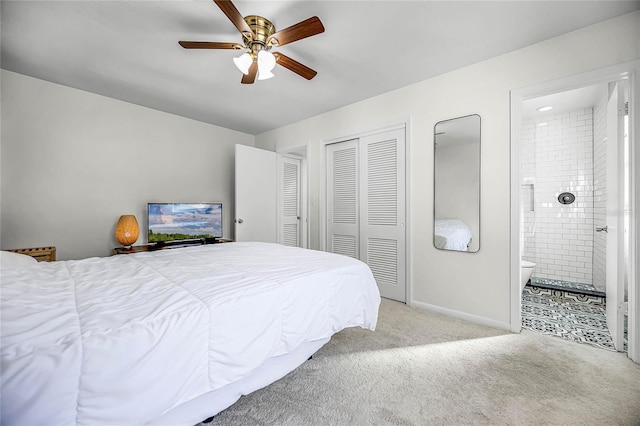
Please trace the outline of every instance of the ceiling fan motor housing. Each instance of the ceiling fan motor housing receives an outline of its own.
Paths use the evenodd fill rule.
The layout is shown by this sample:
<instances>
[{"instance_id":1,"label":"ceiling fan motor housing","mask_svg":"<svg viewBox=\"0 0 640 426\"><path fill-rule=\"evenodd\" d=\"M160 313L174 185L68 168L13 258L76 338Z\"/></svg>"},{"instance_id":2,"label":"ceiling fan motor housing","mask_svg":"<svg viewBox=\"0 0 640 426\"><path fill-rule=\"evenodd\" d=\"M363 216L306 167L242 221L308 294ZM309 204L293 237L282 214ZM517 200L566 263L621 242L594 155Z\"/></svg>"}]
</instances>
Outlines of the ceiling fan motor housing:
<instances>
[{"instance_id":1,"label":"ceiling fan motor housing","mask_svg":"<svg viewBox=\"0 0 640 426\"><path fill-rule=\"evenodd\" d=\"M263 17L255 15L245 16L244 19L254 33L254 35L243 33L243 38L245 45L252 53L257 54L260 50L267 49L267 50L271 48L267 43L268 38L276 32L275 26L267 19Z\"/></svg>"}]
</instances>

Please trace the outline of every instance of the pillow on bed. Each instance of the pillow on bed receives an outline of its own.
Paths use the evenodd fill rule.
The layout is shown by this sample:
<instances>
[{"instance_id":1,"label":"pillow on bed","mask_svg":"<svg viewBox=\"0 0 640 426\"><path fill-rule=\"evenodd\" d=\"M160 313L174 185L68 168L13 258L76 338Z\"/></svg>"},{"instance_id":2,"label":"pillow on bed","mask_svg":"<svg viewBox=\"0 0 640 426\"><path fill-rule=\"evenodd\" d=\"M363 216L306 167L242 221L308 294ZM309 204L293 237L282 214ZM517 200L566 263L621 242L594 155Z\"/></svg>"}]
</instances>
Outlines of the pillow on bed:
<instances>
[{"instance_id":1,"label":"pillow on bed","mask_svg":"<svg viewBox=\"0 0 640 426\"><path fill-rule=\"evenodd\" d=\"M0 251L0 267L3 269L16 269L31 266L38 263L36 259L30 256L17 253L13 252L4 251Z\"/></svg>"}]
</instances>

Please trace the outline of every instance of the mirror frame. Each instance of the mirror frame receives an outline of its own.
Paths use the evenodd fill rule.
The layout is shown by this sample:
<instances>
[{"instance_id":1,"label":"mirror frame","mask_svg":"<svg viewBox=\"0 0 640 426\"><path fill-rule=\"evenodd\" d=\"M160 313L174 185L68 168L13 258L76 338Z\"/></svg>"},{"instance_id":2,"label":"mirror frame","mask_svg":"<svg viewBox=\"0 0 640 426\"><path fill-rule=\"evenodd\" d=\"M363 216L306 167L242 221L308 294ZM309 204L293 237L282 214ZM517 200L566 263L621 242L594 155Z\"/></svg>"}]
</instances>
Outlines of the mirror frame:
<instances>
[{"instance_id":1,"label":"mirror frame","mask_svg":"<svg viewBox=\"0 0 640 426\"><path fill-rule=\"evenodd\" d=\"M436 249L444 251L448 251L464 253L475 253L479 252L481 245L480 234L481 236L481 186L482 156L481 152L482 148L482 129L481 116L478 114L470 114L468 115L440 121L434 125L433 146L433 151L434 155L433 162L434 169L433 174L434 179L433 188L433 222L432 226L433 234L433 244ZM437 246L436 241L436 218L437 204L436 195L438 179L436 174L437 168L437 146L438 126L444 123L449 123L453 121L473 117L477 117L477 134L478 156L477 185L477 231L471 230L472 238L477 240L476 248L473 250L461 250L449 249Z\"/></svg>"}]
</instances>

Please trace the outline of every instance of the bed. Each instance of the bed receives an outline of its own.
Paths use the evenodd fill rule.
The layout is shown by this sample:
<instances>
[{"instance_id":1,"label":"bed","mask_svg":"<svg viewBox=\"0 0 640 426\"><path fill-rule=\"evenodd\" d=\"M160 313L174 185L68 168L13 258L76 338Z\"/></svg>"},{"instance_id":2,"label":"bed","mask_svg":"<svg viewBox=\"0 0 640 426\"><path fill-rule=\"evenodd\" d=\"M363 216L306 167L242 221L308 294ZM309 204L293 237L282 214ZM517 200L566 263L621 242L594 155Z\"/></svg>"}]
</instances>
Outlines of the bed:
<instances>
[{"instance_id":1,"label":"bed","mask_svg":"<svg viewBox=\"0 0 640 426\"><path fill-rule=\"evenodd\" d=\"M472 233L470 227L462 221L457 219L437 219L435 222L435 228L434 243L437 248L460 251L467 251L472 238Z\"/></svg>"},{"instance_id":2,"label":"bed","mask_svg":"<svg viewBox=\"0 0 640 426\"><path fill-rule=\"evenodd\" d=\"M1 331L2 395L2 425L51 424L61 425L134 424L193 425L233 404L239 397L276 381L308 359L337 332L347 327L375 329L380 297L372 272L364 263L344 256L266 243L227 243L80 260L43 263L2 255Z\"/></svg>"}]
</instances>

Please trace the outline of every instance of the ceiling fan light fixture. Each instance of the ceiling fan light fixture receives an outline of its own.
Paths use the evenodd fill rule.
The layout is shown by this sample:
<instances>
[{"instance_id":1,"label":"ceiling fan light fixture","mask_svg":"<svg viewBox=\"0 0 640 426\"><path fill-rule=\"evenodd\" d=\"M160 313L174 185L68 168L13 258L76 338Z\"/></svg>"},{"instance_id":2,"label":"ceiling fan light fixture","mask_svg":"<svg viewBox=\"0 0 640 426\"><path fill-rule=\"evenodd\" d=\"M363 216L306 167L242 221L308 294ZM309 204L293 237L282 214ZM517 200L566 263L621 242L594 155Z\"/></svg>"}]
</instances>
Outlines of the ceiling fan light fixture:
<instances>
[{"instance_id":1,"label":"ceiling fan light fixture","mask_svg":"<svg viewBox=\"0 0 640 426\"><path fill-rule=\"evenodd\" d=\"M258 63L258 67L260 72L269 72L273 70L276 64L276 60L273 54L266 50L260 50L257 57Z\"/></svg>"},{"instance_id":2,"label":"ceiling fan light fixture","mask_svg":"<svg viewBox=\"0 0 640 426\"><path fill-rule=\"evenodd\" d=\"M252 65L253 61L253 59L251 55L247 52L236 58L233 58L233 62L234 62L236 66L243 74L248 75L250 66Z\"/></svg>"},{"instance_id":3,"label":"ceiling fan light fixture","mask_svg":"<svg viewBox=\"0 0 640 426\"><path fill-rule=\"evenodd\" d=\"M317 72L310 68L281 53L271 54L270 49L275 46L280 47L325 32L324 26L318 17L314 16L278 31L271 21L261 16L255 15L242 16L230 0L214 0L215 3L233 24L242 36L242 43L226 42L178 41L179 45L186 49L241 49L245 52L238 57L233 59L236 66L243 74L241 84L253 84L256 78L263 80L274 77L272 71L277 64L291 71L308 80L314 78Z\"/></svg>"},{"instance_id":4,"label":"ceiling fan light fixture","mask_svg":"<svg viewBox=\"0 0 640 426\"><path fill-rule=\"evenodd\" d=\"M258 74L258 80L266 80L271 78L275 76L270 70L266 70L260 71L259 69Z\"/></svg>"}]
</instances>

